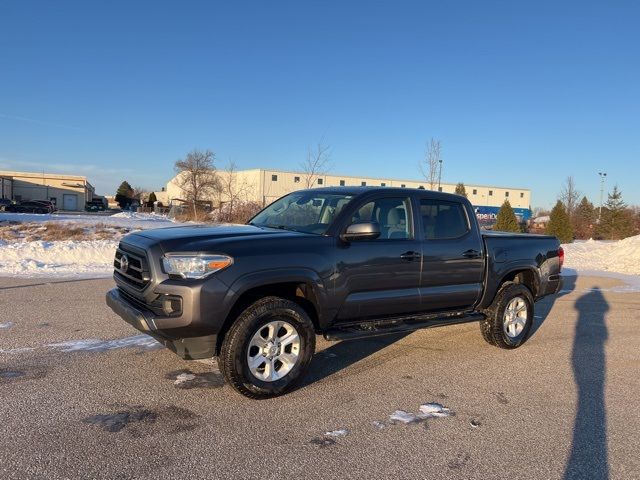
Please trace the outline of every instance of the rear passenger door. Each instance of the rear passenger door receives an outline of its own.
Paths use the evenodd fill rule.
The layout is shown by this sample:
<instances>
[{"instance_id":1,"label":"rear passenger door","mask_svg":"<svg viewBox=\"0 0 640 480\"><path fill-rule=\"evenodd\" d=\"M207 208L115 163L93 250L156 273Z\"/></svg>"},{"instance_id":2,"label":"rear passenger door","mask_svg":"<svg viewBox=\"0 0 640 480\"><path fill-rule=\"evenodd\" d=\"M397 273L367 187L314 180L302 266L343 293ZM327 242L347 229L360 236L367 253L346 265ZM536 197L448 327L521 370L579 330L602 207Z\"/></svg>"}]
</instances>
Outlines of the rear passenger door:
<instances>
[{"instance_id":1,"label":"rear passenger door","mask_svg":"<svg viewBox=\"0 0 640 480\"><path fill-rule=\"evenodd\" d=\"M484 263L483 243L476 225L471 221L470 213L463 202L425 197L418 198L418 202L423 261L420 285L421 303L423 311L454 310L471 308L479 298L482 290Z\"/></svg>"}]
</instances>

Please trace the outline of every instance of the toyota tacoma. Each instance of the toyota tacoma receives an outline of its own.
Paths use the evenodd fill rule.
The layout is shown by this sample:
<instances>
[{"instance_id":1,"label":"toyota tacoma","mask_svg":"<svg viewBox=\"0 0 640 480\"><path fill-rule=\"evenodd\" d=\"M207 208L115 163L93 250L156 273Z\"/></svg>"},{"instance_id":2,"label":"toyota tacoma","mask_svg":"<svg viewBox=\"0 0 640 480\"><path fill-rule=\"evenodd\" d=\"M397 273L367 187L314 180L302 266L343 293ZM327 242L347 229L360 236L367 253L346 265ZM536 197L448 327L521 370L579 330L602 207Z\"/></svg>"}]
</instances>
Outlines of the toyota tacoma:
<instances>
[{"instance_id":1,"label":"toyota tacoma","mask_svg":"<svg viewBox=\"0 0 640 480\"><path fill-rule=\"evenodd\" d=\"M509 350L525 343L534 321L534 302L559 290L564 253L556 237L480 231L472 205L465 197L426 190L401 188L337 187L296 191L273 202L244 225L183 226L135 232L122 238L114 259L114 279L117 286L106 294L107 303L119 316L139 330L157 339L185 360L217 357L221 373L233 388L252 399L282 395L304 377L314 353L316 334L331 340L346 340L474 321L479 322L481 334L488 343Z\"/></svg>"}]
</instances>

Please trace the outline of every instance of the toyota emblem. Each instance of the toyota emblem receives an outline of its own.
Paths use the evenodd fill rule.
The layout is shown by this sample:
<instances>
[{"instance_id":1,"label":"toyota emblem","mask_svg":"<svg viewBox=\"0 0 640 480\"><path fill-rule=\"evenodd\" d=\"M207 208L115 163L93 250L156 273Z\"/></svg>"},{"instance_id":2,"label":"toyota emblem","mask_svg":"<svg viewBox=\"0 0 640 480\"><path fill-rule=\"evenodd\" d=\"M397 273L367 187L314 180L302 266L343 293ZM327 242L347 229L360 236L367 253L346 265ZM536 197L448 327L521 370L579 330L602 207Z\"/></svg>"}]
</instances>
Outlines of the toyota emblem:
<instances>
[{"instance_id":1,"label":"toyota emblem","mask_svg":"<svg viewBox=\"0 0 640 480\"><path fill-rule=\"evenodd\" d=\"M126 273L128 269L129 265L129 260L126 254L123 254L120 259L120 270L122 273Z\"/></svg>"}]
</instances>

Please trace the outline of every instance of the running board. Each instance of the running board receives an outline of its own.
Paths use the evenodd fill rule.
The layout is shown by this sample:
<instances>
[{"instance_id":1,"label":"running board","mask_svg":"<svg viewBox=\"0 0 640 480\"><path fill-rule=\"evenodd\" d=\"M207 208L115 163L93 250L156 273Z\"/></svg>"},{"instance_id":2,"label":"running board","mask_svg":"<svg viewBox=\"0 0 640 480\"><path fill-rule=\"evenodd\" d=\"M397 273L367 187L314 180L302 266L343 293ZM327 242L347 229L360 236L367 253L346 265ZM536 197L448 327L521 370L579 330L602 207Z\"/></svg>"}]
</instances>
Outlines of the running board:
<instances>
[{"instance_id":1,"label":"running board","mask_svg":"<svg viewBox=\"0 0 640 480\"><path fill-rule=\"evenodd\" d=\"M428 316L428 318L420 317L407 317L378 320L373 320L357 323L343 325L329 329L323 335L326 340L331 341L340 341L374 337L378 336L410 332L421 329L452 325L483 320L486 317L480 313L470 313L466 314L441 317Z\"/></svg>"}]
</instances>

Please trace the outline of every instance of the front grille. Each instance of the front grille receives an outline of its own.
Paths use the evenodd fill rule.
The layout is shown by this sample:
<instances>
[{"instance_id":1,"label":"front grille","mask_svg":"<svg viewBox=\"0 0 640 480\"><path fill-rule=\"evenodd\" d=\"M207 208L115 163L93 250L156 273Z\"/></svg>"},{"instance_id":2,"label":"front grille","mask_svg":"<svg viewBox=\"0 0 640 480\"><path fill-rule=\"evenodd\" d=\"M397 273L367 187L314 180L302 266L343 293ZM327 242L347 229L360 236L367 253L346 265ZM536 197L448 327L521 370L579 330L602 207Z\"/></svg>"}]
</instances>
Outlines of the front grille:
<instances>
[{"instance_id":1,"label":"front grille","mask_svg":"<svg viewBox=\"0 0 640 480\"><path fill-rule=\"evenodd\" d=\"M142 290L150 283L150 274L148 262L146 257L143 253L128 247L125 243L120 243L119 247L116 251L114 262L115 274L123 281L132 287L138 290ZM128 266L123 272L122 259L126 255Z\"/></svg>"}]
</instances>

